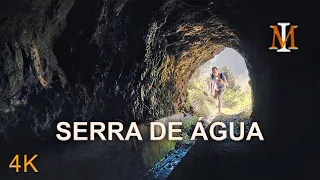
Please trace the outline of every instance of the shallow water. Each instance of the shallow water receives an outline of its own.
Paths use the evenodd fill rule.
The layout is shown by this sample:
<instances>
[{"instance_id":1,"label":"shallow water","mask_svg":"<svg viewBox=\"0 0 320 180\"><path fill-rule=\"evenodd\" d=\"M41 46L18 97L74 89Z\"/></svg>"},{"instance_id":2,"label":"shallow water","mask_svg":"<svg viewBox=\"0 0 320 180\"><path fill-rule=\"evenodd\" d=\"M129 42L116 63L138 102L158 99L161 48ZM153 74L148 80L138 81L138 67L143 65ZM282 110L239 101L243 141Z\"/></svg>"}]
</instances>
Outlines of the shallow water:
<instances>
[{"instance_id":1,"label":"shallow water","mask_svg":"<svg viewBox=\"0 0 320 180\"><path fill-rule=\"evenodd\" d=\"M176 148L171 151L159 162L144 175L141 179L142 180L165 180L172 171L178 164L181 160L187 153L190 149L194 143L193 141L192 143L188 145L184 145Z\"/></svg>"}]
</instances>

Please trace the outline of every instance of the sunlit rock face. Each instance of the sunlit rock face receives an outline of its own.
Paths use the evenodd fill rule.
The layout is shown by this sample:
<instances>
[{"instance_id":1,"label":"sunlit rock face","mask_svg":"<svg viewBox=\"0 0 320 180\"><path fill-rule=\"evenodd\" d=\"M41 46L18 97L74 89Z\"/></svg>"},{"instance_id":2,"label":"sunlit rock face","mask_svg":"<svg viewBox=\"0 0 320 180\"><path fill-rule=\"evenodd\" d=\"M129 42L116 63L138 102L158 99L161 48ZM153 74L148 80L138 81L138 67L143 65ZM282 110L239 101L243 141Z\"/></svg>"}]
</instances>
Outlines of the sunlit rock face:
<instances>
[{"instance_id":1,"label":"sunlit rock face","mask_svg":"<svg viewBox=\"0 0 320 180\"><path fill-rule=\"evenodd\" d=\"M209 11L203 12L177 1L154 2L150 1L66 1L62 2L54 0L30 3L24 6L8 2L8 7L1 19L1 111L3 119L1 132L5 135L9 129L25 123L37 135L51 128L55 121L92 120L109 120L115 117L127 122L134 121L142 122L159 118L175 113L183 103L187 95L187 83L195 69L207 60L222 51L224 46L236 46L239 42L233 31L229 29L225 21Z\"/></svg>"}]
</instances>

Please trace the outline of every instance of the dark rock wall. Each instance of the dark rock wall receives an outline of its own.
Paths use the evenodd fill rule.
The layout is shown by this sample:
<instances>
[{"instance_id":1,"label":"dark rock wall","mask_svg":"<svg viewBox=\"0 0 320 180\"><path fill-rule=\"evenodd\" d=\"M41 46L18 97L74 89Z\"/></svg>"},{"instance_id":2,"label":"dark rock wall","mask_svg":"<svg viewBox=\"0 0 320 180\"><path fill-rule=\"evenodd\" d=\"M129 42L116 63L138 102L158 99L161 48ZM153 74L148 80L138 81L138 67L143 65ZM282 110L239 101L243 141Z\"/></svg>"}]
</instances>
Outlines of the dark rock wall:
<instances>
[{"instance_id":1,"label":"dark rock wall","mask_svg":"<svg viewBox=\"0 0 320 180\"><path fill-rule=\"evenodd\" d=\"M56 38L62 33L66 26L65 19L73 4L73 1L51 1L23 1L19 2L15 1L5 1L4 11L1 15L2 22L0 31L1 39L0 48L1 55L0 59L1 63L1 83L0 87L1 91L0 109L1 113L1 128L2 136L6 136L9 130L20 124L24 124L27 129L37 132L50 127L50 120L56 118L61 108L57 106L60 102L54 101L54 97L59 98L59 94L54 94L54 81L60 80L59 84L63 86L66 82L63 71L59 68L56 57L53 51L53 44Z\"/></svg>"},{"instance_id":2,"label":"dark rock wall","mask_svg":"<svg viewBox=\"0 0 320 180\"><path fill-rule=\"evenodd\" d=\"M78 120L109 120L116 117L128 122L133 121L145 122L173 114L183 103L187 95L186 91L188 80L196 68L222 50L224 46L235 46L239 43L234 33L227 26L225 22L211 12L200 10L178 1L62 1L34 2L21 7L24 10L13 13L17 5L10 5L8 10L2 15L3 22L1 30L1 59L2 63L1 80L1 114L3 119L1 131L5 137L10 129L20 127L24 129L31 129L38 137L43 132L53 129L54 122L65 120L69 121Z\"/></svg>"}]
</instances>

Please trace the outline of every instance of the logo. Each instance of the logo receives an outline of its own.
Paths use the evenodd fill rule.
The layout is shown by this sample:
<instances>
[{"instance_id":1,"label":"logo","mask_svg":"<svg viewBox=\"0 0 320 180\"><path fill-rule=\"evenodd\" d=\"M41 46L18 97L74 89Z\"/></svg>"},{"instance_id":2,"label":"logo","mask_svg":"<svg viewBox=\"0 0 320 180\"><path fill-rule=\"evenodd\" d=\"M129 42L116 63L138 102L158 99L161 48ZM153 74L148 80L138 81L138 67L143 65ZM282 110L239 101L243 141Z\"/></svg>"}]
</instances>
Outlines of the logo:
<instances>
[{"instance_id":1,"label":"logo","mask_svg":"<svg viewBox=\"0 0 320 180\"><path fill-rule=\"evenodd\" d=\"M286 22L280 22L276 24L278 25L270 25L270 29L271 27L273 30L273 34L272 45L268 48L271 50L277 50L277 52L291 52L291 50L297 50L298 48L295 44L294 30L299 26L295 25L290 25L290 23ZM287 49L286 45L289 39L290 37L290 45ZM280 46L280 49L279 48L277 45L276 47L276 37L278 41ZM281 34L280 34L278 26L282 27L281 28ZM289 26L289 30L287 33L287 26Z\"/></svg>"}]
</instances>

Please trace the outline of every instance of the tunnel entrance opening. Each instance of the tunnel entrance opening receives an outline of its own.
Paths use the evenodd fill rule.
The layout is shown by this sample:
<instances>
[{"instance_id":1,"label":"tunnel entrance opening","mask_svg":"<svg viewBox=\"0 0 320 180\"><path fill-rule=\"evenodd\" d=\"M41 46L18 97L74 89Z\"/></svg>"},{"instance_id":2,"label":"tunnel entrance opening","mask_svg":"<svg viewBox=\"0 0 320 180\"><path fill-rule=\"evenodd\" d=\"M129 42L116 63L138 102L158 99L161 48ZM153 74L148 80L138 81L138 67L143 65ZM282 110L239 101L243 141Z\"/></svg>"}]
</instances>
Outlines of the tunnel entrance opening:
<instances>
[{"instance_id":1,"label":"tunnel entrance opening","mask_svg":"<svg viewBox=\"0 0 320 180\"><path fill-rule=\"evenodd\" d=\"M202 61L202 63L197 65L193 71L192 65L197 63L190 63L192 58L180 62L184 65L191 67L178 69L188 69L189 77L186 88L187 92L186 99L179 110L184 116L180 119L182 123L180 136L183 138L175 143L175 148L169 152L166 156L144 175L144 179L150 179L150 177L168 177L174 169L179 166L178 163L182 162L183 166L187 166L193 164L191 159L196 155L192 153L197 152L199 147L209 156L212 150L216 154L230 154L235 155L241 152L249 152L251 147L248 144L252 142L241 140L235 142L233 137L241 137L241 135L248 136L252 123L251 118L253 102L253 96L250 77L246 62L242 55L234 49L226 46L220 46L216 45L211 47L219 47L211 51L201 51L202 54L194 53L195 60ZM214 98L214 94L209 92L209 85L213 67L217 67L219 71L223 73L228 83L226 87L222 101L222 106L221 113L218 113L218 102ZM200 121L208 137L211 131L218 136L221 137L216 130L221 130L226 132L226 136L222 143L202 137L191 138L195 130ZM221 122L227 126L224 127L211 128L214 122ZM172 167L169 171L164 168L168 166ZM211 53L211 58L206 55ZM228 46L232 48L237 46ZM211 143L203 143L208 141Z\"/></svg>"},{"instance_id":2,"label":"tunnel entrance opening","mask_svg":"<svg viewBox=\"0 0 320 180\"><path fill-rule=\"evenodd\" d=\"M238 52L231 48L225 48L222 52L218 54L213 58L202 64L192 75L188 84L188 94L186 102L184 106L185 111L190 111L201 118L214 120L218 114L222 118L226 118L232 120L236 119L243 120L248 120L252 112L252 102L253 102L251 85L250 84L250 78L248 75L248 71L244 59ZM223 74L228 84L223 88L219 82L217 84L212 78L212 68L217 66L219 73ZM221 112L219 113L219 96L221 93ZM219 88L225 89L222 93L218 89L214 90L216 85ZM212 86L211 91L210 89L210 83Z\"/></svg>"}]
</instances>

